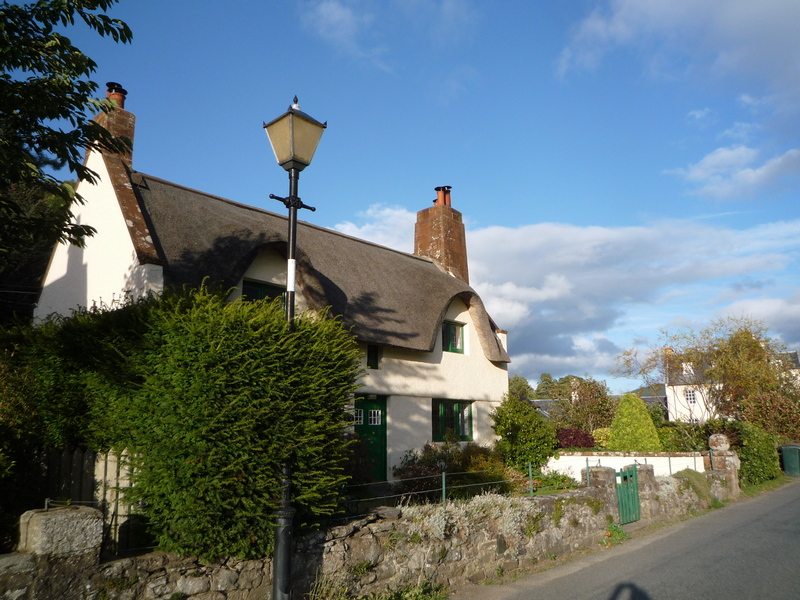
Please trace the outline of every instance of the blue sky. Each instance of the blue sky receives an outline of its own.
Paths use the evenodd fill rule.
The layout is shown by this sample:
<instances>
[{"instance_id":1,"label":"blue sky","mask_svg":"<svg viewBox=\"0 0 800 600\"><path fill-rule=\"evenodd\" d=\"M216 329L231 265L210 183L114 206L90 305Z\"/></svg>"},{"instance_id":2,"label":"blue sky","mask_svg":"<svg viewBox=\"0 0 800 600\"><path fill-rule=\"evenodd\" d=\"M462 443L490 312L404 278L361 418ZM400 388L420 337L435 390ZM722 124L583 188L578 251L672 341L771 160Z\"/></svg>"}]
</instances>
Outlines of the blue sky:
<instances>
[{"instance_id":1,"label":"blue sky","mask_svg":"<svg viewBox=\"0 0 800 600\"><path fill-rule=\"evenodd\" d=\"M275 163L261 124L283 113L296 93L303 110L329 125L312 164L301 176L300 196L318 211L301 215L312 222L410 252L416 211L430 206L435 186L452 185L453 205L465 215L472 286L480 292L496 322L509 331L510 371L536 381L541 373L592 375L619 392L636 385L608 374L622 348L656 343L660 329L701 328L725 314L759 318L790 348L800 347L800 119L800 4L795 0L669 0L505 0L300 0L280 2L124 0L110 12L132 26L134 43L119 46L77 29L72 40L97 62L96 82L119 81L129 92L126 108L137 115L135 169L244 203L282 211L267 195L287 193L287 176Z\"/></svg>"}]
</instances>

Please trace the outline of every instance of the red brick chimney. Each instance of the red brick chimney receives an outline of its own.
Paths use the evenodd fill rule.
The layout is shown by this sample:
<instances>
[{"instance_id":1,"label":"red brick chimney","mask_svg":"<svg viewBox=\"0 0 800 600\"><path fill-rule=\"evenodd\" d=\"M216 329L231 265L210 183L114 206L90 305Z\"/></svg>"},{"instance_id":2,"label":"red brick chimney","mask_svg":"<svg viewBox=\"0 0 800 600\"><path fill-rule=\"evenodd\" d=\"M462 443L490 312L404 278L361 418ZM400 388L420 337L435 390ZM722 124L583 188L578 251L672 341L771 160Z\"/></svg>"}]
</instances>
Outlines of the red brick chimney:
<instances>
[{"instance_id":1,"label":"red brick chimney","mask_svg":"<svg viewBox=\"0 0 800 600\"><path fill-rule=\"evenodd\" d=\"M95 121L104 127L116 138L127 138L131 144L131 151L123 154L119 155L123 162L130 168L132 167L132 150L135 126L135 115L124 109L127 92L119 83L113 82L107 82L107 98L115 102L117 107L108 113L102 112L95 117Z\"/></svg>"},{"instance_id":2,"label":"red brick chimney","mask_svg":"<svg viewBox=\"0 0 800 600\"><path fill-rule=\"evenodd\" d=\"M441 186L434 189L438 196L433 202L433 206L418 212L415 230L415 248L414 253L419 256L424 256L434 259L449 273L469 284L465 228L462 221L462 214L451 207L450 186Z\"/></svg>"}]
</instances>

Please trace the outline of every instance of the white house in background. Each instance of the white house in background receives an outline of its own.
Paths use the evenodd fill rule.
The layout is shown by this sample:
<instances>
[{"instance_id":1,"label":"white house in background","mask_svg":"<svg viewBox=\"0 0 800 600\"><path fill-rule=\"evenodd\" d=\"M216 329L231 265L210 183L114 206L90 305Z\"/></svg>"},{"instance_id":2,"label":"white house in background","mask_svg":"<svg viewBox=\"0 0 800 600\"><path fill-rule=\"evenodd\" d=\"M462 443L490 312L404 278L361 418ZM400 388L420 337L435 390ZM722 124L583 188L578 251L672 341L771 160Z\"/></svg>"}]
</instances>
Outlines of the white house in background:
<instances>
[{"instance_id":1,"label":"white house in background","mask_svg":"<svg viewBox=\"0 0 800 600\"><path fill-rule=\"evenodd\" d=\"M354 408L357 433L372 442L377 481L387 478L406 451L443 439L446 430L453 430L461 439L486 444L494 440L489 414L508 390L506 335L489 316L478 294L469 286L464 228L460 213L451 207L449 187L440 187L434 205L419 212L415 236L415 254L407 254L300 221L298 229L297 311L331 308L360 342L366 371ZM54 248L35 316L41 319L52 313L66 315L78 307L110 307L173 287L198 286L203 280L233 291L231 299L274 297L285 290L287 217L197 191L133 170L132 156L93 151L87 154L86 165L100 175L96 185L82 183L79 190L87 202L74 208L77 219L98 229L83 248L61 245ZM96 118L115 135L134 139L135 116L123 108L126 92L116 84L109 84L109 97L116 99L120 108Z\"/></svg>"},{"instance_id":2,"label":"white house in background","mask_svg":"<svg viewBox=\"0 0 800 600\"><path fill-rule=\"evenodd\" d=\"M704 374L695 372L696 366L689 362L684 362L672 369L668 369L666 374L665 389L667 399L668 419L672 421L683 421L693 423L703 423L707 420L718 416L712 405L711 398L712 384L705 379ZM800 381L800 361L797 350L779 354L776 360L786 367L786 373L796 381Z\"/></svg>"}]
</instances>

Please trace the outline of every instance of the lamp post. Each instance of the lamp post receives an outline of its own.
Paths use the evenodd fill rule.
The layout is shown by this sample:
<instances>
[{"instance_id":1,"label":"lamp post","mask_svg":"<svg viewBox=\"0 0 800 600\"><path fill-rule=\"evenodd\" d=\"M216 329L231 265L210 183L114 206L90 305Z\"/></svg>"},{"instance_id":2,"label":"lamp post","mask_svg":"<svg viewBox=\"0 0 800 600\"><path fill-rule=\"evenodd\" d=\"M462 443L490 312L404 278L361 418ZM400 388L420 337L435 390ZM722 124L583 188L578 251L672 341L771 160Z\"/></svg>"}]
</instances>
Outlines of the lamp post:
<instances>
[{"instance_id":1,"label":"lamp post","mask_svg":"<svg viewBox=\"0 0 800 600\"><path fill-rule=\"evenodd\" d=\"M292 333L294 329L295 301L297 210L304 208L314 211L313 207L304 204L298 195L299 173L310 164L327 123L320 123L299 109L298 100L295 96L292 104L284 114L264 126L277 161L289 173L289 195L285 198L270 194L270 198L281 201L289 211L287 246L286 313L288 333ZM292 536L292 519L295 511L291 505L291 462L289 458L282 464L281 506L278 511L275 534L275 548L273 560L273 600L290 600L290 588Z\"/></svg>"}]
</instances>

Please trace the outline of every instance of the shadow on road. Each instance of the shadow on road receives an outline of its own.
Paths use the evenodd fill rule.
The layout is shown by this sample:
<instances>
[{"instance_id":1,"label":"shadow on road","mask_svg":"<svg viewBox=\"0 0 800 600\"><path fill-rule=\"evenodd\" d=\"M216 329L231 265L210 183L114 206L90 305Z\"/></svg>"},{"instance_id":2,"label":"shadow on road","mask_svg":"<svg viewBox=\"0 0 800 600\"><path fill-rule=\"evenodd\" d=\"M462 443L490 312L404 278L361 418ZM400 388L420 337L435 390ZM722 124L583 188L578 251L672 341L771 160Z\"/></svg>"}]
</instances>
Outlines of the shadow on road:
<instances>
[{"instance_id":1,"label":"shadow on road","mask_svg":"<svg viewBox=\"0 0 800 600\"><path fill-rule=\"evenodd\" d=\"M651 600L651 597L643 590L634 584L628 583L620 583L615 589L608 599L609 600Z\"/></svg>"}]
</instances>

